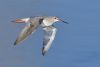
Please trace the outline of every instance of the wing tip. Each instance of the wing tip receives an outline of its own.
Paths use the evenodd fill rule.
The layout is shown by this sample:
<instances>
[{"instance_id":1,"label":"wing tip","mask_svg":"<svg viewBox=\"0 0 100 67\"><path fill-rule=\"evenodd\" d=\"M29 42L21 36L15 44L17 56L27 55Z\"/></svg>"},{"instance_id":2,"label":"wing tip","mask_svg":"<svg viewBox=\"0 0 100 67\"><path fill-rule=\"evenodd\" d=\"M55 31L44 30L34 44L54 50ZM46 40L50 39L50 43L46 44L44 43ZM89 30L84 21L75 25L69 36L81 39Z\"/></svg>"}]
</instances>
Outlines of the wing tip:
<instances>
[{"instance_id":1,"label":"wing tip","mask_svg":"<svg viewBox=\"0 0 100 67\"><path fill-rule=\"evenodd\" d=\"M42 49L42 55L45 56L46 52L44 49L44 46Z\"/></svg>"},{"instance_id":2,"label":"wing tip","mask_svg":"<svg viewBox=\"0 0 100 67\"><path fill-rule=\"evenodd\" d=\"M14 42L14 46L18 45L17 44L17 42Z\"/></svg>"},{"instance_id":3,"label":"wing tip","mask_svg":"<svg viewBox=\"0 0 100 67\"><path fill-rule=\"evenodd\" d=\"M43 56L46 54L42 53Z\"/></svg>"},{"instance_id":4,"label":"wing tip","mask_svg":"<svg viewBox=\"0 0 100 67\"><path fill-rule=\"evenodd\" d=\"M15 47L18 43L17 39L14 43L14 45Z\"/></svg>"},{"instance_id":5,"label":"wing tip","mask_svg":"<svg viewBox=\"0 0 100 67\"><path fill-rule=\"evenodd\" d=\"M47 52L42 52L42 55L45 56L45 53Z\"/></svg>"}]
</instances>

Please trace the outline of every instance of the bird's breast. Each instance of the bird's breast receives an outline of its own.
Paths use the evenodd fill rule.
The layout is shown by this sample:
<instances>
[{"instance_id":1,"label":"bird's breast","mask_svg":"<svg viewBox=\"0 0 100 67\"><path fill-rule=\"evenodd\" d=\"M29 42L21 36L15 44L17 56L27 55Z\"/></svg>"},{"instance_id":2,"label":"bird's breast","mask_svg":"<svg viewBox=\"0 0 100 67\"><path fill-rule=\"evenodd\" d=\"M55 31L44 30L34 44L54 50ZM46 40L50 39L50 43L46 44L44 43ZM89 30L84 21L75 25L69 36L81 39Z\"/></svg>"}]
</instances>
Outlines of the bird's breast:
<instances>
[{"instance_id":1,"label":"bird's breast","mask_svg":"<svg viewBox=\"0 0 100 67\"><path fill-rule=\"evenodd\" d=\"M50 26L54 23L53 22L49 22L45 20L44 19L42 25L45 26Z\"/></svg>"}]
</instances>

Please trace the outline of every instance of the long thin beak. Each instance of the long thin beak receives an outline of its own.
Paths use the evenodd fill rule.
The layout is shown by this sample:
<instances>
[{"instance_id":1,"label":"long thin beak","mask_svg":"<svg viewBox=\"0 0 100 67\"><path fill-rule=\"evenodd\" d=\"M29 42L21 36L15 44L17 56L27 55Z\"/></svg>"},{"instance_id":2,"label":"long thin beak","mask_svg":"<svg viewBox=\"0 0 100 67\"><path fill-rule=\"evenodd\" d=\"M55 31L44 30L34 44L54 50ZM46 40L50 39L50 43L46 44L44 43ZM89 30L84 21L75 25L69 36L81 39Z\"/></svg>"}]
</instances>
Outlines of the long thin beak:
<instances>
[{"instance_id":1,"label":"long thin beak","mask_svg":"<svg viewBox=\"0 0 100 67\"><path fill-rule=\"evenodd\" d=\"M65 23L68 24L70 24L68 22L64 21L61 19L59 19L60 21Z\"/></svg>"}]
</instances>

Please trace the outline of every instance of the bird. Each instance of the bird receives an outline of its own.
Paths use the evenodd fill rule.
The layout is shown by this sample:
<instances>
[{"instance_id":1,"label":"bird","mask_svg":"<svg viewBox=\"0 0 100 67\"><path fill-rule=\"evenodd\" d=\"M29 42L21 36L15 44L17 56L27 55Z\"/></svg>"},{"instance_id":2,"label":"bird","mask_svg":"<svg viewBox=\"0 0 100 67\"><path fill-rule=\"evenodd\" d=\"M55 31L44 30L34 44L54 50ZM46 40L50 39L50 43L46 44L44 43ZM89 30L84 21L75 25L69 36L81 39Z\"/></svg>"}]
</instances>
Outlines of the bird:
<instances>
[{"instance_id":1,"label":"bird","mask_svg":"<svg viewBox=\"0 0 100 67\"><path fill-rule=\"evenodd\" d=\"M32 16L30 17L18 19L13 20L12 22L19 23L26 23L26 26L25 26L17 37L14 43L14 45L16 45L23 41L30 35L36 31L38 27L39 28L41 26L44 32L43 45L42 50L42 54L43 56L47 53L51 46L53 41L54 41L54 39L56 35L57 29L53 24L57 22L63 22L67 24L70 24L68 22L64 21L58 17L56 16Z\"/></svg>"}]
</instances>

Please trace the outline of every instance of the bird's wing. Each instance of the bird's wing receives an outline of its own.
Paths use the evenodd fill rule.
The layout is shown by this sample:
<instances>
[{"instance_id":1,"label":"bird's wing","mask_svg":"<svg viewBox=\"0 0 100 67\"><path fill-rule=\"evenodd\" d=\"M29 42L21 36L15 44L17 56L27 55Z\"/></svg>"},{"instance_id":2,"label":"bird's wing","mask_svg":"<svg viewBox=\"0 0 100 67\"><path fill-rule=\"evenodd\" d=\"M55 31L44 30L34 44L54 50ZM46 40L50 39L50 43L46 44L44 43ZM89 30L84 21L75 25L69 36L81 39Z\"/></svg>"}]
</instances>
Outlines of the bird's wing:
<instances>
[{"instance_id":1,"label":"bird's wing","mask_svg":"<svg viewBox=\"0 0 100 67\"><path fill-rule=\"evenodd\" d=\"M44 32L44 38L43 43L42 54L44 57L45 54L49 49L50 48L53 41L55 37L57 29L55 27L51 26L43 28Z\"/></svg>"},{"instance_id":2,"label":"bird's wing","mask_svg":"<svg viewBox=\"0 0 100 67\"><path fill-rule=\"evenodd\" d=\"M39 18L36 20L32 19L31 21L30 19L30 23L26 23L28 24L23 28L21 32L14 43L14 45L16 45L26 39L31 33L35 31L40 24L39 19Z\"/></svg>"}]
</instances>

